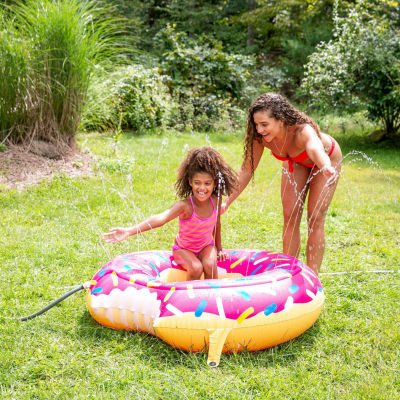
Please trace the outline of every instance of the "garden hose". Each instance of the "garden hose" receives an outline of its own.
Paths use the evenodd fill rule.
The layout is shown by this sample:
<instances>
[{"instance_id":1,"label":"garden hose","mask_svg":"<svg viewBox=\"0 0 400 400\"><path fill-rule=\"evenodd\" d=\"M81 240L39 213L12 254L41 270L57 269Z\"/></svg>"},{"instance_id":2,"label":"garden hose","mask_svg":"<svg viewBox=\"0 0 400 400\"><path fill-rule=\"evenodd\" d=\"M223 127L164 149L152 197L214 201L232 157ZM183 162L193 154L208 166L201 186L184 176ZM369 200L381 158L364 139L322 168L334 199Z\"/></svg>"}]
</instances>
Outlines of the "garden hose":
<instances>
[{"instance_id":1,"label":"garden hose","mask_svg":"<svg viewBox=\"0 0 400 400\"><path fill-rule=\"evenodd\" d=\"M20 321L26 321L34 318L44 313L53 307L57 304L64 300L68 297L75 293L88 287L89 287L90 283L91 282L87 282L85 283L80 285L69 291L48 305L44 308L37 312L28 316L20 318Z\"/></svg>"}]
</instances>

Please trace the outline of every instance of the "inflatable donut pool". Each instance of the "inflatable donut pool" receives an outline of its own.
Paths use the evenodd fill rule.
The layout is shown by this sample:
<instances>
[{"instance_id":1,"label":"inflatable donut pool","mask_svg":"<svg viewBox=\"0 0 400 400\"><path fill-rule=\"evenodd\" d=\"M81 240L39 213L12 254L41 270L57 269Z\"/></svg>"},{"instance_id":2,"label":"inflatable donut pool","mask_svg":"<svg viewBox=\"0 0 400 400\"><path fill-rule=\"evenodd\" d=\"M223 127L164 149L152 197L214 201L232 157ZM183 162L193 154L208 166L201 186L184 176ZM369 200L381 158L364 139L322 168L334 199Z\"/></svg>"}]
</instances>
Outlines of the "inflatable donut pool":
<instances>
[{"instance_id":1,"label":"inflatable donut pool","mask_svg":"<svg viewBox=\"0 0 400 400\"><path fill-rule=\"evenodd\" d=\"M186 271L175 264L171 251L146 251L122 255L108 262L94 275L87 293L88 309L93 318L104 326L120 329L144 331L157 336L174 347L195 352L208 349L208 364L212 366L219 364L221 352L240 351L245 349L251 351L268 348L293 339L312 326L318 317L323 306L324 296L321 283L312 270L294 257L270 251L241 249L227 251L229 259L218 263L218 279L208 280L185 281Z\"/></svg>"}]
</instances>

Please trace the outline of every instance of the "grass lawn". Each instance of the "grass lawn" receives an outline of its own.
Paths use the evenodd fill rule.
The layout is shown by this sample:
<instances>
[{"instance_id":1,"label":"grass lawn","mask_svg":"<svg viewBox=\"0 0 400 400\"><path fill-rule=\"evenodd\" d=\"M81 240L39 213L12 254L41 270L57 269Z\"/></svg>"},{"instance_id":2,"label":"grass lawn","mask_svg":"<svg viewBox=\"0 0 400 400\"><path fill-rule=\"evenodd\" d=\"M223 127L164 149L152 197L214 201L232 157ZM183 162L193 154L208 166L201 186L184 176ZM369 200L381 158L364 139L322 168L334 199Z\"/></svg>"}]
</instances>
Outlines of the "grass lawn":
<instances>
[{"instance_id":1,"label":"grass lawn","mask_svg":"<svg viewBox=\"0 0 400 400\"><path fill-rule=\"evenodd\" d=\"M76 294L38 318L22 323L16 318L36 311L67 291L67 287L85 282L112 257L131 251L150 249L170 249L177 227L176 222L116 245L105 246L100 239L101 233L113 226L129 225L173 205L175 172L189 147L212 144L237 171L241 163L242 147L240 134L172 134L138 136L126 134L116 144L106 136L82 135L79 139L81 148L90 150L98 158L95 175L77 179L60 176L19 193L14 191L0 193L0 341L0 398L11 399L358 399L400 399L399 361L400 357L399 303L400 299L400 152L385 145L371 145L356 133L351 137L335 133L345 153L341 180L326 219L327 247L321 273L366 271L358 274L320 275L327 296L322 314L314 326L297 339L264 351L223 355L219 368L211 369L206 365L206 353L188 354L171 347L159 339L144 333L117 331L99 326L88 314L83 291ZM281 251L280 163L265 153L254 180L222 219L223 244L227 248L262 248ZM394 270L394 273L367 273L371 270ZM303 221L302 232L305 237L306 227Z\"/></svg>"}]
</instances>

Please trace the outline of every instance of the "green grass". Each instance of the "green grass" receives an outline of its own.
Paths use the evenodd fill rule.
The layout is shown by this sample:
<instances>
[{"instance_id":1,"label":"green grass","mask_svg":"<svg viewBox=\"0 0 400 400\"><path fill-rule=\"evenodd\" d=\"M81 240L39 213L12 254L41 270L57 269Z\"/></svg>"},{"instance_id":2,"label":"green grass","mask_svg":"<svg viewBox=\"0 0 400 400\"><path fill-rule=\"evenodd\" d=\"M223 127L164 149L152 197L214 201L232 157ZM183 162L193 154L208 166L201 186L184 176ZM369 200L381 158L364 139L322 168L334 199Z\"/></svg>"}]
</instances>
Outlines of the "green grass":
<instances>
[{"instance_id":1,"label":"green grass","mask_svg":"<svg viewBox=\"0 0 400 400\"><path fill-rule=\"evenodd\" d=\"M171 134L141 136L125 135L115 146L106 136L86 135L79 137L81 149L90 149L98 158L98 168L93 176L76 179L61 176L20 193L13 191L0 193L0 334L2 346L0 353L0 398L11 399L332 399L394 399L400 397L399 361L400 241L400 152L386 145L371 145L360 135L353 134L352 139L337 133L345 154L357 149L373 160L369 162L361 153L345 157L342 178L326 218L327 248L321 272L394 269L396 274L376 274L320 275L327 296L323 312L314 326L297 339L273 348L258 352L223 355L217 370L206 366L206 353L188 354L171 347L157 338L143 333L116 331L99 326L89 315L82 291L36 319L21 323L16 318L36 311L67 291L65 287L85 282L112 257L130 251L150 249L170 249L177 227L176 222L117 245L103 246L99 235L113 225L126 225L163 210L175 201L173 187L175 172L188 147L212 144L236 170L240 166L242 150L240 134ZM265 153L254 181L223 216L223 243L225 247L281 249L282 221L279 188L280 163ZM303 222L302 231L304 237L307 228Z\"/></svg>"}]
</instances>

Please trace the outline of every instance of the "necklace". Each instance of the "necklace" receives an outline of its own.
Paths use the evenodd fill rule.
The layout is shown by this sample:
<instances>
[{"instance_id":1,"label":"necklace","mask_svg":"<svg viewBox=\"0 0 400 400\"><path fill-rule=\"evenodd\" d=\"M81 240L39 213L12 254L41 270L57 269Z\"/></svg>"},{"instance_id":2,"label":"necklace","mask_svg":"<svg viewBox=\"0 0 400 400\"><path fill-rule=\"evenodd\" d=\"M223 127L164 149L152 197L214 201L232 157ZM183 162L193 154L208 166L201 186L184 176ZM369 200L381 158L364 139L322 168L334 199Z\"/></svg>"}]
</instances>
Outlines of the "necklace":
<instances>
[{"instance_id":1,"label":"necklace","mask_svg":"<svg viewBox=\"0 0 400 400\"><path fill-rule=\"evenodd\" d=\"M277 145L276 144L275 142L274 145L275 147L278 151L277 155L282 156L282 150L284 149L286 142L288 134L288 130L287 127L286 127L284 135L285 136L283 144L280 150L279 150Z\"/></svg>"}]
</instances>

